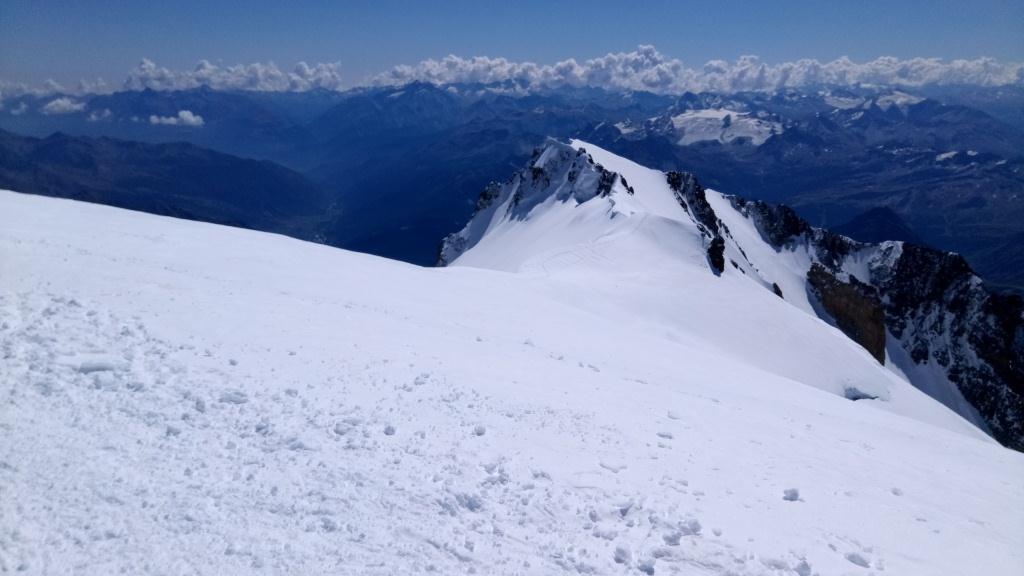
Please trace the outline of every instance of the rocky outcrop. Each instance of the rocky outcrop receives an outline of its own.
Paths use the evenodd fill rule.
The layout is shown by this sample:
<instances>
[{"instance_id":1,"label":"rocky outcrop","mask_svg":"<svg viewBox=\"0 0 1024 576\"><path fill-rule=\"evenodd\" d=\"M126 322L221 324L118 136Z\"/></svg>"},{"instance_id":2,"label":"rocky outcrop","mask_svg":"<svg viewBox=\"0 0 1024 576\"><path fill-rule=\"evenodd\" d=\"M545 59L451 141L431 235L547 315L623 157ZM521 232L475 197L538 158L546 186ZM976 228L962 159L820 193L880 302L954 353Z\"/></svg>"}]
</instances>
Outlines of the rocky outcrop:
<instances>
[{"instance_id":1,"label":"rocky outcrop","mask_svg":"<svg viewBox=\"0 0 1024 576\"><path fill-rule=\"evenodd\" d=\"M875 359L884 365L886 338L885 311L876 289L851 277L848 282L841 281L821 264L814 263L807 274L808 289L816 298L826 313L830 316L841 331L868 351Z\"/></svg>"},{"instance_id":2,"label":"rocky outcrop","mask_svg":"<svg viewBox=\"0 0 1024 576\"><path fill-rule=\"evenodd\" d=\"M475 203L475 213L486 209L499 197L501 190L501 184L495 181L491 181L480 194Z\"/></svg>"},{"instance_id":3,"label":"rocky outcrop","mask_svg":"<svg viewBox=\"0 0 1024 576\"><path fill-rule=\"evenodd\" d=\"M887 324L892 335L899 339L916 363L934 362L943 369L967 401L978 411L996 438L1008 446L1024 451L1024 302L1019 295L991 292L960 255L903 243L898 257L888 263L871 267L872 282L886 295Z\"/></svg>"},{"instance_id":4,"label":"rocky outcrop","mask_svg":"<svg viewBox=\"0 0 1024 576\"><path fill-rule=\"evenodd\" d=\"M774 205L759 201L751 201L738 197L732 197L731 202L735 208L753 219L765 240L777 248L789 247L795 242L801 240L809 241L819 260L830 268L837 268L845 257L865 245L827 230L813 227L799 216L791 207L784 205Z\"/></svg>"},{"instance_id":5,"label":"rocky outcrop","mask_svg":"<svg viewBox=\"0 0 1024 576\"><path fill-rule=\"evenodd\" d=\"M694 175L687 173L672 171L666 174L667 181L677 200L683 208L689 212L696 222L703 226L713 236L719 236L719 220L713 209L707 201L705 190Z\"/></svg>"},{"instance_id":6,"label":"rocky outcrop","mask_svg":"<svg viewBox=\"0 0 1024 576\"><path fill-rule=\"evenodd\" d=\"M707 249L707 255L709 266L716 275L721 275L725 267L725 241L722 234L725 227L707 201L706 192L694 175L675 171L671 171L666 174L667 181L681 207L692 217L709 241Z\"/></svg>"},{"instance_id":7,"label":"rocky outcrop","mask_svg":"<svg viewBox=\"0 0 1024 576\"><path fill-rule=\"evenodd\" d=\"M903 242L861 243L810 225L789 208L734 198L732 204L755 222L764 239L780 250L806 248L816 261L807 275L813 291L815 282L828 296L816 295L840 328L879 358L877 330L868 329L871 306L855 304L854 288L863 296L875 289L884 313L884 325L890 335L916 365L935 364L976 412L994 437L1008 447L1024 451L1024 302L1019 295L998 293L988 288L960 255ZM854 257L869 262L869 278L858 278L843 269Z\"/></svg>"},{"instance_id":8,"label":"rocky outcrop","mask_svg":"<svg viewBox=\"0 0 1024 576\"><path fill-rule=\"evenodd\" d=\"M721 275L725 267L725 260L724 256L725 244L724 240L720 235L713 238L707 250L708 261L712 269L717 275Z\"/></svg>"}]
</instances>

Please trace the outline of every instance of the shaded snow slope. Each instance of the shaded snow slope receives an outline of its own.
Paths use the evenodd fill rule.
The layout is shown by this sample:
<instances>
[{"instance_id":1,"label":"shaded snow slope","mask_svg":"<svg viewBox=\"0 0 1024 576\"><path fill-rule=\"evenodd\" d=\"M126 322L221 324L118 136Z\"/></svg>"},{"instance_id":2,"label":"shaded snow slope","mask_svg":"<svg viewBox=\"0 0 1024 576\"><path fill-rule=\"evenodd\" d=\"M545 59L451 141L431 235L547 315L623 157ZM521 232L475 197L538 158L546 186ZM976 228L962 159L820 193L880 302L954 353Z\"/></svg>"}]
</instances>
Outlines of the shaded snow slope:
<instances>
[{"instance_id":1,"label":"shaded snow slope","mask_svg":"<svg viewBox=\"0 0 1024 576\"><path fill-rule=\"evenodd\" d=\"M991 442L931 400L891 379L830 328L764 290L746 292L741 277L690 274L700 250L683 250L654 277L639 276L642 254L604 250L600 242L563 259L568 265L545 270L542 257L503 263L520 273L463 266L427 269L255 232L152 216L87 204L0 192L0 570L39 574L415 574L1008 574L1018 574L1024 562L1024 457ZM816 383L763 355L744 358L763 326L782 321L805 324L762 345L777 352L789 349L836 362ZM652 214L615 230L651 247L665 230L695 240L693 225L664 215L636 191ZM889 395L889 401L850 401L831 391L840 370ZM735 350L719 335L740 314L751 315ZM618 263L607 276L589 273L591 257ZM670 289L658 285L671 277L685 282Z\"/></svg>"}]
</instances>

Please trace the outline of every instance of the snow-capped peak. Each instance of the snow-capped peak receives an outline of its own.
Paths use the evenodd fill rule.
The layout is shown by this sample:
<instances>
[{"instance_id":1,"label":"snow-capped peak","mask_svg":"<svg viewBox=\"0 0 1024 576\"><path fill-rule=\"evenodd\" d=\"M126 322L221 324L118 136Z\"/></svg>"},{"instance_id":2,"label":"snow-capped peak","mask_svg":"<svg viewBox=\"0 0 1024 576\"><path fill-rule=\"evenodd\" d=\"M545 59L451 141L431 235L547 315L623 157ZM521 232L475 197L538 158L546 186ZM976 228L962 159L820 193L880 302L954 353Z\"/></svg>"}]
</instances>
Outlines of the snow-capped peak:
<instances>
[{"instance_id":1,"label":"snow-capped peak","mask_svg":"<svg viewBox=\"0 0 1024 576\"><path fill-rule=\"evenodd\" d=\"M440 258L442 264L454 263L509 270L531 269L544 266L557 253L581 244L603 244L624 233L652 226L671 228L670 235L678 236L672 258L696 257L700 261L712 234L695 220L692 210L681 191L674 191L664 173L646 168L577 139L567 143L551 139L536 151L528 166L516 173L503 184L493 183L485 189L477 203L477 212L463 230L448 237L442 247ZM657 240L657 235L647 235L648 240ZM630 267L630 259L620 265Z\"/></svg>"},{"instance_id":2,"label":"snow-capped peak","mask_svg":"<svg viewBox=\"0 0 1024 576\"><path fill-rule=\"evenodd\" d=\"M1024 446L1024 402L1012 383L1022 377L1016 363L1002 360L1022 356L1014 334L1020 330L1019 302L988 293L960 257L917 246L905 249L901 243L862 244L810 225L789 208L754 202L704 189L693 175L648 169L584 141L547 141L526 166L503 184L492 183L480 196L478 211L465 228L444 240L439 263L556 276L597 277L624 285L639 278L660 296L679 298L672 306L659 308L650 320L659 323L665 315L701 326L701 339L786 376L849 398L876 398L893 408L893 377L912 384L1010 446ZM834 326L869 353L868 367L817 351L819 332L840 335L820 322ZM716 312L712 302L729 312Z\"/></svg>"}]
</instances>

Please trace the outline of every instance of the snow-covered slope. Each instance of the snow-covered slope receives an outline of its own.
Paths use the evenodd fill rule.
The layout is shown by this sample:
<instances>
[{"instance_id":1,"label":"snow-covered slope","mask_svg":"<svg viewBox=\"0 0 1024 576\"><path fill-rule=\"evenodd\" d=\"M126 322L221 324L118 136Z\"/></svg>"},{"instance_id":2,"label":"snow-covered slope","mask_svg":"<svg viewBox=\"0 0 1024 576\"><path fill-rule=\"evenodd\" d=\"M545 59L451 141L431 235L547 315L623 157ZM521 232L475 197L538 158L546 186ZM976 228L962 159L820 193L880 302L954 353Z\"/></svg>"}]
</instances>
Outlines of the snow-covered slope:
<instances>
[{"instance_id":1,"label":"snow-covered slope","mask_svg":"<svg viewBox=\"0 0 1024 576\"><path fill-rule=\"evenodd\" d=\"M468 235L457 267L427 269L256 232L145 215L93 205L0 191L0 570L37 574L414 574L1019 574L1024 562L1024 455L1005 449L880 366L835 330L770 292L752 274L708 274L707 235L663 197L645 193L645 173L629 174L630 196L618 178L611 194L594 202L555 204L524 189L519 203L548 207L493 220L488 234ZM881 396L877 401L850 401L841 394L843 385ZM634 170L608 161L610 171Z\"/></svg>"},{"instance_id":2,"label":"snow-covered slope","mask_svg":"<svg viewBox=\"0 0 1024 576\"><path fill-rule=\"evenodd\" d=\"M640 302L676 300L671 307L654 306L643 316L656 324L665 321L694 340L735 354L759 367L850 398L877 397L882 406L940 424L947 414L924 414L921 404L903 401L907 381L1013 448L1024 448L1024 329L1020 299L990 294L960 256L898 242L864 244L809 225L788 208L753 202L703 189L692 175L650 170L582 141L565 144L552 140L536 152L532 162L503 185L493 184L481 195L476 215L463 230L445 239L440 262L527 272L588 282L590 275L617 278L612 297L626 310ZM849 336L821 328L821 317ZM858 354L852 338L870 354Z\"/></svg>"}]
</instances>

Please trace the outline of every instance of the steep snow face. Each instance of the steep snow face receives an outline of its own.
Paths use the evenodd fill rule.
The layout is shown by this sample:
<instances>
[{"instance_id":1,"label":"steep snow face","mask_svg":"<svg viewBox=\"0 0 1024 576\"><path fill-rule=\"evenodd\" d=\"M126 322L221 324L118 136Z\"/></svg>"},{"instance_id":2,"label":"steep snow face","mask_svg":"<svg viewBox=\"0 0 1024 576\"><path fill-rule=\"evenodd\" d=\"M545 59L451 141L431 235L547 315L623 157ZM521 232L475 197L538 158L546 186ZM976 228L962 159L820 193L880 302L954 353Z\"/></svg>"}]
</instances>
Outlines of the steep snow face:
<instances>
[{"instance_id":1,"label":"steep snow face","mask_svg":"<svg viewBox=\"0 0 1024 576\"><path fill-rule=\"evenodd\" d=\"M599 244L559 266L513 273L462 266L427 269L262 233L140 214L94 205L0 192L0 570L30 574L580 574L966 574L1017 575L1024 559L1024 458L987 440L923 395L866 369L872 362L828 328L765 290L745 291L741 273L710 274L698 248L662 246L641 221L671 227L688 242L706 238L686 216L616 215L636 226L631 242ZM890 393L890 401L848 400L772 370L715 339L732 316L747 314L745 328L776 353L829 357L836 365L818 367L822 380L842 371ZM614 244L690 254L646 275L626 261L641 253L605 251ZM917 406L921 419L877 408ZM620 265L588 274L604 256ZM609 204L619 193L577 204ZM527 226L543 202L517 222ZM608 160L608 170L633 170Z\"/></svg>"}]
</instances>

